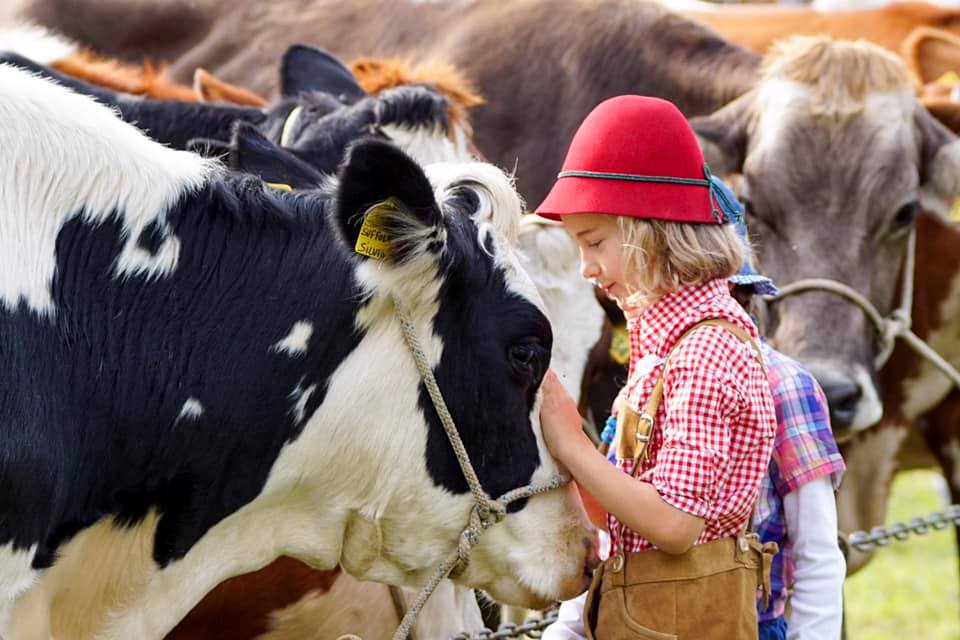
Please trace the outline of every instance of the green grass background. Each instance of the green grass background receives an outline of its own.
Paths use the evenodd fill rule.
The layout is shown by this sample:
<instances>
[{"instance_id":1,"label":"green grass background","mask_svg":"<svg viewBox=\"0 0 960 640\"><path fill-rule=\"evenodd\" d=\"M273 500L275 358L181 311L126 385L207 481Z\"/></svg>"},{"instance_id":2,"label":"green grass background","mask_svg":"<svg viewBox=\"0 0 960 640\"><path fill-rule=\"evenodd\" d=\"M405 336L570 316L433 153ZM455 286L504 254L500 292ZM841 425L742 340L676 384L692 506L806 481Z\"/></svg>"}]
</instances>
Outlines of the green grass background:
<instances>
[{"instance_id":1,"label":"green grass background","mask_svg":"<svg viewBox=\"0 0 960 640\"><path fill-rule=\"evenodd\" d=\"M878 552L866 568L846 580L845 591L848 640L960 640L960 582L953 527L912 538L907 542L894 544ZM944 499L937 487L940 477L936 472L923 470L901 473L895 478L887 523L906 521L917 516L926 516L945 507Z\"/></svg>"}]
</instances>

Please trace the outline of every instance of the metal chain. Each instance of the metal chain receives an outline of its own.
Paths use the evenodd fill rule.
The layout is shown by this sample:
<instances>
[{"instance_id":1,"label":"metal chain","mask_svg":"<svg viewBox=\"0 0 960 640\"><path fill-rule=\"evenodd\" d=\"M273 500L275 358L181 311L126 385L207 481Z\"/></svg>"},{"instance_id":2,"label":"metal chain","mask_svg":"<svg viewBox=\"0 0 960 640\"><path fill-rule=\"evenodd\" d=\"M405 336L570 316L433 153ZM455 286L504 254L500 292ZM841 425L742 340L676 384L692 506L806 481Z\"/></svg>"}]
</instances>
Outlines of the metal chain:
<instances>
[{"instance_id":1,"label":"metal chain","mask_svg":"<svg viewBox=\"0 0 960 640\"><path fill-rule=\"evenodd\" d=\"M558 608L554 607L545 611L542 618L529 618L522 624L518 625L510 623L502 623L496 631L485 629L478 632L465 632L455 636L450 640L506 640L526 636L533 639L541 638L543 631L557 620L558 614Z\"/></svg>"},{"instance_id":2,"label":"metal chain","mask_svg":"<svg viewBox=\"0 0 960 640\"><path fill-rule=\"evenodd\" d=\"M960 504L952 504L944 511L936 512L926 517L918 517L906 522L895 523L888 526L878 526L871 528L870 532L858 531L849 534L845 539L850 547L862 552L889 546L892 542L903 542L915 535L925 535L933 531L943 530L951 525L960 525Z\"/></svg>"}]
</instances>

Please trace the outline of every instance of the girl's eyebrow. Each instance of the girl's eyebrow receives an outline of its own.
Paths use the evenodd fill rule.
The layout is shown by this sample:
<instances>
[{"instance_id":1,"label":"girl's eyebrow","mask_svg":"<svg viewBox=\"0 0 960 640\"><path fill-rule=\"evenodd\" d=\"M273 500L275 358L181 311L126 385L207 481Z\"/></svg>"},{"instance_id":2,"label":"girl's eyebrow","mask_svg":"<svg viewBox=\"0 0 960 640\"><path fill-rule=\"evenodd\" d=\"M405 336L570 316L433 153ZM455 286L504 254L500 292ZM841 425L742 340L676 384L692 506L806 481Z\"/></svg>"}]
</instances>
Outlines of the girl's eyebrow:
<instances>
[{"instance_id":1,"label":"girl's eyebrow","mask_svg":"<svg viewBox=\"0 0 960 640\"><path fill-rule=\"evenodd\" d=\"M577 239L578 238L590 233L596 230L597 229L592 227L581 231L577 233L576 234Z\"/></svg>"}]
</instances>

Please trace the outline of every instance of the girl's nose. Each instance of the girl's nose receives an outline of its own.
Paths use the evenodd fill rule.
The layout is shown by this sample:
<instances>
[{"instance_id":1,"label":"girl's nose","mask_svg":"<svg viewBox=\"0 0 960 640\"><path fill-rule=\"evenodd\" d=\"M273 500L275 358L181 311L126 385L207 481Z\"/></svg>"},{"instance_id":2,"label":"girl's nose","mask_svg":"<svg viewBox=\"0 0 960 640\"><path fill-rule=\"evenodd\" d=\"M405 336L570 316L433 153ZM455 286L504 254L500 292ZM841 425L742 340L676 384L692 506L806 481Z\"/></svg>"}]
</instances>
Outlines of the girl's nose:
<instances>
[{"instance_id":1,"label":"girl's nose","mask_svg":"<svg viewBox=\"0 0 960 640\"><path fill-rule=\"evenodd\" d=\"M584 279L593 280L599 277L600 273L599 265L594 261L581 258L581 275Z\"/></svg>"}]
</instances>

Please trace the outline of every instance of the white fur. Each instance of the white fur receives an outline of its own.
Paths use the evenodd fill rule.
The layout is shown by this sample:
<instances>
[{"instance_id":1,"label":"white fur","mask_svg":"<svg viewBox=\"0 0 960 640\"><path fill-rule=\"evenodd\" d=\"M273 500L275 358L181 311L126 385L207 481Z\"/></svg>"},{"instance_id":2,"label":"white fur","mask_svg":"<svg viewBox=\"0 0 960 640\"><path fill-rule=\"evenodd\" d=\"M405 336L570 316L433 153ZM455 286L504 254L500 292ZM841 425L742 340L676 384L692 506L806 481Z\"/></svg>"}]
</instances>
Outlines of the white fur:
<instances>
[{"instance_id":1,"label":"white fur","mask_svg":"<svg viewBox=\"0 0 960 640\"><path fill-rule=\"evenodd\" d=\"M178 422L187 419L195 419L203 415L205 409L201 402L196 397L189 397L184 403L177 419Z\"/></svg>"},{"instance_id":2,"label":"white fur","mask_svg":"<svg viewBox=\"0 0 960 640\"><path fill-rule=\"evenodd\" d=\"M386 135L419 163L424 165L440 162L461 162L473 160L469 152L466 142L466 138L462 135L456 136L456 141L452 140L440 126L410 128L391 124L387 124L381 128Z\"/></svg>"},{"instance_id":3,"label":"white fur","mask_svg":"<svg viewBox=\"0 0 960 640\"><path fill-rule=\"evenodd\" d=\"M27 23L23 23L4 30L0 31L0 51L14 52L40 64L47 65L79 52L79 48L74 42L39 25Z\"/></svg>"},{"instance_id":4,"label":"white fur","mask_svg":"<svg viewBox=\"0 0 960 640\"><path fill-rule=\"evenodd\" d=\"M36 552L36 544L26 550L18 550L13 548L13 542L0 547L0 637L4 637L7 627L13 603L20 594L27 591L34 583L40 573L31 568L31 564Z\"/></svg>"},{"instance_id":5,"label":"white fur","mask_svg":"<svg viewBox=\"0 0 960 640\"><path fill-rule=\"evenodd\" d=\"M520 262L535 284L543 299L553 330L553 344L551 367L557 372L567 391L576 398L579 398L583 373L590 351L599 339L603 326L604 312L596 300L592 286L580 276L579 253L576 243L562 227L528 215L520 222L519 249Z\"/></svg>"},{"instance_id":6,"label":"white fur","mask_svg":"<svg viewBox=\"0 0 960 640\"><path fill-rule=\"evenodd\" d=\"M293 326L289 334L282 340L273 345L272 349L277 352L286 354L292 357L300 356L306 353L307 348L314 329L313 324L306 320L296 322Z\"/></svg>"},{"instance_id":7,"label":"white fur","mask_svg":"<svg viewBox=\"0 0 960 640\"><path fill-rule=\"evenodd\" d=\"M920 202L926 210L937 213L945 219L950 219L952 206L956 199L960 194L960 139L956 139L940 148L935 155L928 170L929 178L920 191Z\"/></svg>"},{"instance_id":8,"label":"white fur","mask_svg":"<svg viewBox=\"0 0 960 640\"><path fill-rule=\"evenodd\" d=\"M0 64L0 146L4 151L0 156L0 303L12 310L22 301L39 314L54 314L49 287L55 271L55 243L62 226L73 217L82 214L88 223L99 223L115 212L122 218L126 236L118 267L119 274L135 273L161 277L176 268L177 242L170 236L156 259L143 256L136 243L143 228L164 215L165 210L184 193L199 188L214 172L216 164L191 153L176 151L153 142L136 128L119 120L112 111L89 98L9 66Z\"/></svg>"},{"instance_id":9,"label":"white fur","mask_svg":"<svg viewBox=\"0 0 960 640\"><path fill-rule=\"evenodd\" d=\"M293 402L292 412L298 424L302 423L306 416L306 404L316 390L316 385L311 385L305 388L300 385L298 385L291 394L291 398Z\"/></svg>"},{"instance_id":10,"label":"white fur","mask_svg":"<svg viewBox=\"0 0 960 640\"><path fill-rule=\"evenodd\" d=\"M853 377L855 383L860 387L862 394L853 419L850 426L852 432L863 430L874 425L879 422L883 414L883 407L876 388L869 373L863 367L858 365L855 369Z\"/></svg>"}]
</instances>

